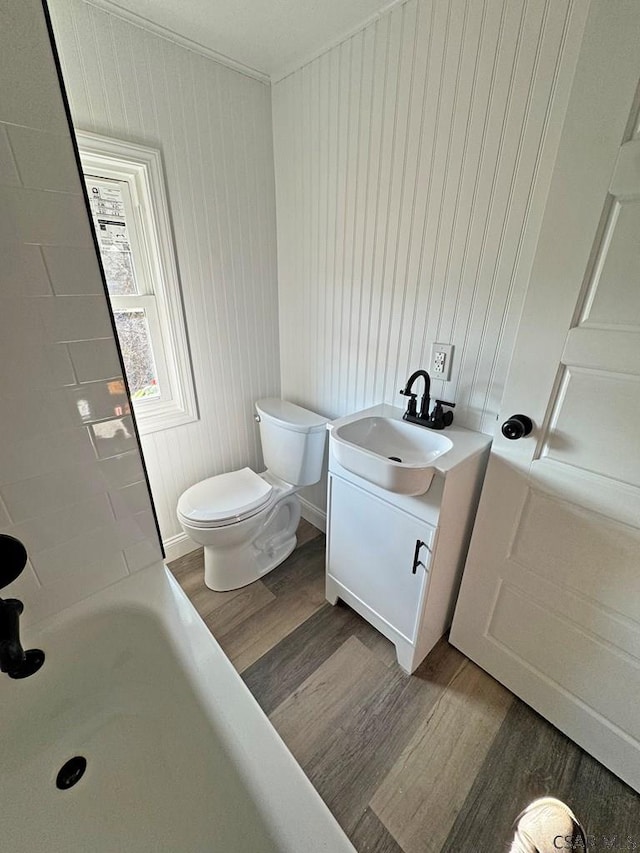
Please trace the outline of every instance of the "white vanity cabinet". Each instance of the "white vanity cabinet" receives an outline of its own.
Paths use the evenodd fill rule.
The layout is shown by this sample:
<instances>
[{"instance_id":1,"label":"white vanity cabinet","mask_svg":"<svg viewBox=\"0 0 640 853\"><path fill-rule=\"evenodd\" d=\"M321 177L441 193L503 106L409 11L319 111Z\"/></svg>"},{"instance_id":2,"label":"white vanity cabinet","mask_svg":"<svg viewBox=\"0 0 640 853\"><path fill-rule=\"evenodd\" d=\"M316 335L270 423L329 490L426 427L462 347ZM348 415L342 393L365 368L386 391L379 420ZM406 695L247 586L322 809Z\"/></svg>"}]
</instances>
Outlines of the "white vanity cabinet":
<instances>
[{"instance_id":1,"label":"white vanity cabinet","mask_svg":"<svg viewBox=\"0 0 640 853\"><path fill-rule=\"evenodd\" d=\"M330 447L329 462L326 596L333 605L340 598L394 643L399 664L407 672L413 672L450 625L491 442L490 437L453 426L445 431L455 448L436 461L436 473L429 489L424 495L408 496L390 492L341 467ZM401 418L403 410L381 405L351 418L367 414ZM329 429L345 422L346 418L329 425Z\"/></svg>"}]
</instances>

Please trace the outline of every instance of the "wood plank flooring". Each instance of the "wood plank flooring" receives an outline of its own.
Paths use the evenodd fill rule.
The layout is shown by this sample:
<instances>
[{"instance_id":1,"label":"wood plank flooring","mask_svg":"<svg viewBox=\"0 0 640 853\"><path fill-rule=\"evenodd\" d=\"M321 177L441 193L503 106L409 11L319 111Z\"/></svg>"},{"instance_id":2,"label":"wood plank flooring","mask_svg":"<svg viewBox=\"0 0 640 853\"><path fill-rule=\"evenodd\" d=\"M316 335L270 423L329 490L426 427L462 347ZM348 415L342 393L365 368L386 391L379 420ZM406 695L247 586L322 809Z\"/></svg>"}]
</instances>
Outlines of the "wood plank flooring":
<instances>
[{"instance_id":1,"label":"wood plank flooring","mask_svg":"<svg viewBox=\"0 0 640 853\"><path fill-rule=\"evenodd\" d=\"M171 570L359 852L380 853L497 853L508 850L514 817L534 798L546 794L560 797L572 807L585 826L593 853L640 850L640 797L443 639L411 678L397 667L393 645L344 604L333 607L324 600L324 537L304 520L298 532L298 548L280 567L247 588L216 594L204 586L202 550L170 563Z\"/></svg>"}]
</instances>

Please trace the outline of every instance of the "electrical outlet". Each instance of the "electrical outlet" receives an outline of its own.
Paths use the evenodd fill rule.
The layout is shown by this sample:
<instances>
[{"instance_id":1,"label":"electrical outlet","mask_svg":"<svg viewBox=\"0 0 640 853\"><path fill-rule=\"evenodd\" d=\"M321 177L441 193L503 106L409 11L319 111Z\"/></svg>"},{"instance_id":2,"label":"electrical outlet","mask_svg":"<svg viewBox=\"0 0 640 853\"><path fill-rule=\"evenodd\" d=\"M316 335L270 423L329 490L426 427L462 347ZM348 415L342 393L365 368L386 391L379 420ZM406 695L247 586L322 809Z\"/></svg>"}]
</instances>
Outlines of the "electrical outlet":
<instances>
[{"instance_id":1,"label":"electrical outlet","mask_svg":"<svg viewBox=\"0 0 640 853\"><path fill-rule=\"evenodd\" d=\"M430 373L432 377L443 380L448 381L451 375L451 363L454 346L450 344L434 343L431 346L431 358Z\"/></svg>"}]
</instances>

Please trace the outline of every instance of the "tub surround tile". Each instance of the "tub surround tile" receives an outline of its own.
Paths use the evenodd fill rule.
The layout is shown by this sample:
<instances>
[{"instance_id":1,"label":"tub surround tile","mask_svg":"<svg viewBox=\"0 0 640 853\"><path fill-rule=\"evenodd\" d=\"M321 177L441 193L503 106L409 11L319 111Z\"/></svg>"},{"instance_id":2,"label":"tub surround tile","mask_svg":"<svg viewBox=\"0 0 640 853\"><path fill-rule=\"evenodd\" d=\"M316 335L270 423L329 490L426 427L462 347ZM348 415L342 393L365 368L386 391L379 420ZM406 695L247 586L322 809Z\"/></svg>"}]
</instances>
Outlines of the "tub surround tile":
<instances>
[{"instance_id":1,"label":"tub surround tile","mask_svg":"<svg viewBox=\"0 0 640 853\"><path fill-rule=\"evenodd\" d=\"M114 491L109 491L109 498L115 517L119 519L129 517L146 511L148 507L148 494L145 482L141 481Z\"/></svg>"},{"instance_id":2,"label":"tub surround tile","mask_svg":"<svg viewBox=\"0 0 640 853\"><path fill-rule=\"evenodd\" d=\"M124 555L128 570L131 573L141 570L162 560L162 554L159 545L149 540L144 540L124 549Z\"/></svg>"},{"instance_id":3,"label":"tub surround tile","mask_svg":"<svg viewBox=\"0 0 640 853\"><path fill-rule=\"evenodd\" d=\"M137 449L132 418L128 416L117 418L112 418L99 423L91 424L87 428L92 440L96 455L100 459L107 459Z\"/></svg>"},{"instance_id":4,"label":"tub surround tile","mask_svg":"<svg viewBox=\"0 0 640 853\"><path fill-rule=\"evenodd\" d=\"M20 186L21 182L16 163L10 144L8 130L9 126L4 126L0 124L0 186Z\"/></svg>"},{"instance_id":5,"label":"tub surround tile","mask_svg":"<svg viewBox=\"0 0 640 853\"><path fill-rule=\"evenodd\" d=\"M3 204L17 240L25 243L48 244L56 244L68 246L91 246L91 233L84 201L81 195L14 187L3 188Z\"/></svg>"},{"instance_id":6,"label":"tub surround tile","mask_svg":"<svg viewBox=\"0 0 640 853\"><path fill-rule=\"evenodd\" d=\"M6 129L22 185L26 187L52 191L69 192L70 188L76 187L75 192L80 192L79 176L70 139L27 127L8 125Z\"/></svg>"},{"instance_id":7,"label":"tub surround tile","mask_svg":"<svg viewBox=\"0 0 640 853\"><path fill-rule=\"evenodd\" d=\"M30 555L36 575L43 586L48 587L75 575L80 567L105 563L109 563L115 550L121 551L136 544L144 539L144 535L133 519L121 519L86 532L78 528L79 535L55 547Z\"/></svg>"},{"instance_id":8,"label":"tub surround tile","mask_svg":"<svg viewBox=\"0 0 640 853\"><path fill-rule=\"evenodd\" d=\"M44 18L38 0L23 0L19 3L3 3L0 7L0 32L6 33L0 52L0 77L3 82L3 94L0 117L3 121L68 135L68 127L57 77L52 72L53 60ZM41 73L33 73L37 68Z\"/></svg>"},{"instance_id":9,"label":"tub surround tile","mask_svg":"<svg viewBox=\"0 0 640 853\"><path fill-rule=\"evenodd\" d=\"M0 356L3 364L13 364L20 365L20 370L6 370L3 374L3 395L19 398L24 397L26 387L36 392L63 388L75 384L75 374L65 344L48 344L38 343L36 339L27 336L21 340L10 338L0 342ZM1 311L6 300L0 300L0 311Z\"/></svg>"},{"instance_id":10,"label":"tub surround tile","mask_svg":"<svg viewBox=\"0 0 640 853\"><path fill-rule=\"evenodd\" d=\"M0 245L20 242L17 235L14 221L7 206L5 206L4 201L5 192L4 188L0 187L0 217Z\"/></svg>"},{"instance_id":11,"label":"tub surround tile","mask_svg":"<svg viewBox=\"0 0 640 853\"><path fill-rule=\"evenodd\" d=\"M24 481L58 471L64 471L75 465L89 465L95 462L95 453L87 430L81 426L75 428L38 435L25 440L12 443L3 443L0 447L0 485ZM57 506L53 505L50 510L56 510Z\"/></svg>"},{"instance_id":12,"label":"tub surround tile","mask_svg":"<svg viewBox=\"0 0 640 853\"><path fill-rule=\"evenodd\" d=\"M42 253L54 293L58 296L71 295L94 295L104 297L104 289L93 246L79 247L55 246L42 246Z\"/></svg>"},{"instance_id":13,"label":"tub surround tile","mask_svg":"<svg viewBox=\"0 0 640 853\"><path fill-rule=\"evenodd\" d=\"M77 419L73 418L64 394L58 392L37 390L31 393L25 388L20 395L16 394L11 397L5 397L2 420L2 440L8 444L18 443L34 436L46 436L59 431L70 429L77 426Z\"/></svg>"},{"instance_id":14,"label":"tub surround tile","mask_svg":"<svg viewBox=\"0 0 640 853\"><path fill-rule=\"evenodd\" d=\"M52 289L40 246L32 244L23 244L16 242L9 242L0 245L0 255L2 259L2 266L0 272L1 293L5 297L15 296L17 297L52 296Z\"/></svg>"},{"instance_id":15,"label":"tub surround tile","mask_svg":"<svg viewBox=\"0 0 640 853\"><path fill-rule=\"evenodd\" d=\"M50 308L54 298L45 296L40 299L36 299L19 295L11 296L0 292L0 308L2 319L2 329L3 347L12 346L24 351L32 347L38 348L44 343L53 342L52 338L48 337L41 315L41 307Z\"/></svg>"},{"instance_id":16,"label":"tub surround tile","mask_svg":"<svg viewBox=\"0 0 640 853\"><path fill-rule=\"evenodd\" d=\"M32 562L28 561L22 574L3 591L3 596L16 598L22 601L38 601L42 595L42 587L33 569ZM25 648L29 648L29 631L24 629L34 621L35 614L25 607L21 619L20 624L21 642Z\"/></svg>"},{"instance_id":17,"label":"tub surround tile","mask_svg":"<svg viewBox=\"0 0 640 853\"><path fill-rule=\"evenodd\" d=\"M39 595L30 595L30 606L24 610L21 624L27 627L54 613L58 612L68 606L69 600L79 601L127 576L129 572L122 552L112 551L99 561L76 567L74 572L68 574L63 580L54 580L51 584L41 585ZM24 639L28 642L28 632ZM24 593L27 600L28 593Z\"/></svg>"},{"instance_id":18,"label":"tub surround tile","mask_svg":"<svg viewBox=\"0 0 640 853\"><path fill-rule=\"evenodd\" d=\"M0 498L0 530L3 530L3 528L7 528L11 525L12 521L2 499Z\"/></svg>"},{"instance_id":19,"label":"tub surround tile","mask_svg":"<svg viewBox=\"0 0 640 853\"><path fill-rule=\"evenodd\" d=\"M71 342L113 337L109 312L104 296L84 295L75 296L59 296L46 300L38 300L37 305L46 333L52 342Z\"/></svg>"},{"instance_id":20,"label":"tub surround tile","mask_svg":"<svg viewBox=\"0 0 640 853\"><path fill-rule=\"evenodd\" d=\"M118 355L111 339L71 342L67 344L68 349L78 382L82 383L105 379L110 379L120 377L122 373Z\"/></svg>"},{"instance_id":21,"label":"tub surround tile","mask_svg":"<svg viewBox=\"0 0 640 853\"><path fill-rule=\"evenodd\" d=\"M0 273L0 362L5 366L0 457L0 529L23 540L33 561L8 591L25 601L24 627L124 577L130 569L148 565L152 554L157 558L160 550L149 497L140 485L125 494L116 519L107 492L145 479L130 419L125 421L124 442L119 432L105 425L98 441L85 424L90 417L113 421L116 416L123 419L128 402L112 381L122 386L121 370L91 230L41 0L0 3L0 75L4 83L0 109ZM120 454L115 460L98 458Z\"/></svg>"},{"instance_id":22,"label":"tub surround tile","mask_svg":"<svg viewBox=\"0 0 640 853\"><path fill-rule=\"evenodd\" d=\"M115 419L119 419L128 414L130 410L130 406L124 382L121 377L97 382L84 383L67 389L67 396L71 412L79 423L92 424L99 421L106 422L111 425ZM114 427L114 436L117 440L118 429Z\"/></svg>"},{"instance_id":23,"label":"tub surround tile","mask_svg":"<svg viewBox=\"0 0 640 853\"><path fill-rule=\"evenodd\" d=\"M144 536L151 541L157 540L157 530L154 517L152 512L150 509L143 512L135 513L128 521L136 525L137 530Z\"/></svg>"},{"instance_id":24,"label":"tub surround tile","mask_svg":"<svg viewBox=\"0 0 640 853\"><path fill-rule=\"evenodd\" d=\"M82 501L15 525L8 532L20 539L25 545L29 554L36 555L40 552L57 547L74 538L81 532L88 532L102 526L112 524L114 520L113 512L106 493Z\"/></svg>"},{"instance_id":25,"label":"tub surround tile","mask_svg":"<svg viewBox=\"0 0 640 853\"><path fill-rule=\"evenodd\" d=\"M99 469L93 464L80 464L82 465L66 466L63 470L21 481L0 486L0 493L13 520L17 523L45 515L53 507L65 507L93 497L107 490L107 485Z\"/></svg>"},{"instance_id":26,"label":"tub surround tile","mask_svg":"<svg viewBox=\"0 0 640 853\"><path fill-rule=\"evenodd\" d=\"M140 458L138 452L129 452L113 458L102 460L97 464L104 480L103 481L109 489L116 489L130 485L144 480L144 474Z\"/></svg>"}]
</instances>

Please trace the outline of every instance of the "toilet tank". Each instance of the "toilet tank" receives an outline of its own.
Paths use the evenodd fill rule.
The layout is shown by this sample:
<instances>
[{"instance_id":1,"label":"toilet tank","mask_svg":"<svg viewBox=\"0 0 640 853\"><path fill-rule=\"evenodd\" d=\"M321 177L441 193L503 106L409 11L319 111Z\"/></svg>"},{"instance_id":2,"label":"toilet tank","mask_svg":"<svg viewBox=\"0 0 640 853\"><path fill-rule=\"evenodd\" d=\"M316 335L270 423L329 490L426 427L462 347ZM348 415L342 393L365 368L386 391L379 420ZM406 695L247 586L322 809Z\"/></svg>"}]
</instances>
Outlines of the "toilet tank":
<instances>
[{"instance_id":1,"label":"toilet tank","mask_svg":"<svg viewBox=\"0 0 640 853\"><path fill-rule=\"evenodd\" d=\"M287 401L275 398L268 398L257 401L255 405L259 420L261 441L265 466L269 471L282 480L295 486L305 486L318 482L321 476L326 436L327 419L315 413Z\"/></svg>"}]
</instances>

